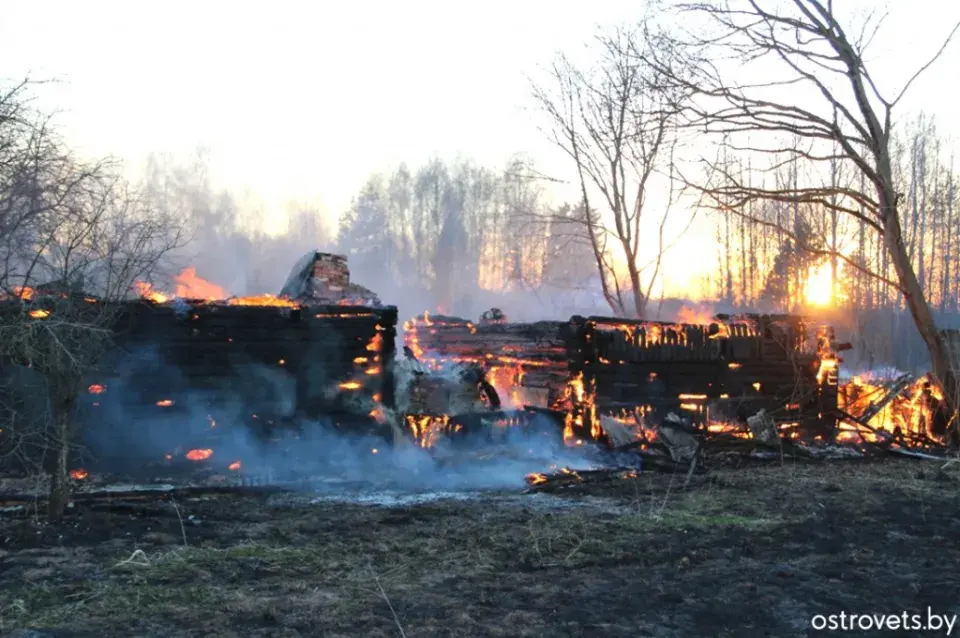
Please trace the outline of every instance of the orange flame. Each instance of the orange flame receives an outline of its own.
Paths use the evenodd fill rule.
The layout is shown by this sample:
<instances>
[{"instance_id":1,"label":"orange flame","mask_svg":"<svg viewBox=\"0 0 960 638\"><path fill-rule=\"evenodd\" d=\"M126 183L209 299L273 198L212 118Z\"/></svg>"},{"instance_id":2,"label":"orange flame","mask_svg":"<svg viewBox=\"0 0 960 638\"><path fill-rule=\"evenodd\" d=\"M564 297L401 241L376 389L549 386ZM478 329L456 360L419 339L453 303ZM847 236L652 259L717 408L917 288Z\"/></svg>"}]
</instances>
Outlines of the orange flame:
<instances>
[{"instance_id":1,"label":"orange flame","mask_svg":"<svg viewBox=\"0 0 960 638\"><path fill-rule=\"evenodd\" d=\"M413 435L419 446L423 448L428 448L433 446L442 434L448 430L450 418L448 415L437 416L429 415L407 415L406 420L410 431Z\"/></svg>"},{"instance_id":2,"label":"orange flame","mask_svg":"<svg viewBox=\"0 0 960 638\"><path fill-rule=\"evenodd\" d=\"M88 388L88 393L95 395L100 395L106 391L106 386L101 384L91 384Z\"/></svg>"},{"instance_id":3,"label":"orange flame","mask_svg":"<svg viewBox=\"0 0 960 638\"><path fill-rule=\"evenodd\" d=\"M169 399L165 399L163 400L157 401L156 404L159 407L168 407L173 406L175 402L173 400Z\"/></svg>"},{"instance_id":4,"label":"orange flame","mask_svg":"<svg viewBox=\"0 0 960 638\"><path fill-rule=\"evenodd\" d=\"M701 307L695 308L684 306L677 312L675 320L678 323L692 324L699 325L708 324L714 322L712 308Z\"/></svg>"},{"instance_id":5,"label":"orange flame","mask_svg":"<svg viewBox=\"0 0 960 638\"><path fill-rule=\"evenodd\" d=\"M158 303L163 303L168 301L168 296L154 289L153 285L149 283L140 281L135 281L133 287L136 293L142 298Z\"/></svg>"},{"instance_id":6,"label":"orange flame","mask_svg":"<svg viewBox=\"0 0 960 638\"><path fill-rule=\"evenodd\" d=\"M188 460L195 461L201 461L209 459L213 454L213 449L192 449L187 452L185 456Z\"/></svg>"},{"instance_id":7,"label":"orange flame","mask_svg":"<svg viewBox=\"0 0 960 638\"><path fill-rule=\"evenodd\" d=\"M74 469L69 471L69 475L72 479L77 480L83 480L88 477L88 473L84 468Z\"/></svg>"},{"instance_id":8,"label":"orange flame","mask_svg":"<svg viewBox=\"0 0 960 638\"><path fill-rule=\"evenodd\" d=\"M933 431L936 414L936 406L943 399L939 389L928 377L921 377L913 382L906 390L890 401L869 420L868 424L875 430L917 439L937 439L940 435ZM859 375L840 387L839 404L844 411L855 415L864 413L869 406L883 397L887 391L881 386L872 384ZM853 424L841 423L841 436L845 439L855 440L862 438L869 441L877 440L877 435L868 431L862 432Z\"/></svg>"},{"instance_id":9,"label":"orange flame","mask_svg":"<svg viewBox=\"0 0 960 638\"><path fill-rule=\"evenodd\" d=\"M526 475L527 482L531 485L537 485L541 484L546 483L548 479L546 475L541 473L531 473Z\"/></svg>"},{"instance_id":10,"label":"orange flame","mask_svg":"<svg viewBox=\"0 0 960 638\"><path fill-rule=\"evenodd\" d=\"M176 289L176 296L182 298L212 300L219 300L227 298L228 295L225 289L198 276L195 267L187 267L174 278Z\"/></svg>"},{"instance_id":11,"label":"orange flame","mask_svg":"<svg viewBox=\"0 0 960 638\"><path fill-rule=\"evenodd\" d=\"M229 470L234 471L238 471L241 469L242 465L240 460L235 460L237 461L232 462L228 467Z\"/></svg>"},{"instance_id":12,"label":"orange flame","mask_svg":"<svg viewBox=\"0 0 960 638\"><path fill-rule=\"evenodd\" d=\"M42 309L33 309L28 313L31 318L40 319L46 318L50 315L49 311Z\"/></svg>"},{"instance_id":13,"label":"orange flame","mask_svg":"<svg viewBox=\"0 0 960 638\"><path fill-rule=\"evenodd\" d=\"M165 303L175 297L208 301L225 301L228 305L245 306L299 307L300 303L268 294L229 298L226 290L222 287L198 276L195 267L187 267L173 279L177 290L174 296L156 290L152 284L140 281L134 282L134 289L140 297L159 303Z\"/></svg>"}]
</instances>

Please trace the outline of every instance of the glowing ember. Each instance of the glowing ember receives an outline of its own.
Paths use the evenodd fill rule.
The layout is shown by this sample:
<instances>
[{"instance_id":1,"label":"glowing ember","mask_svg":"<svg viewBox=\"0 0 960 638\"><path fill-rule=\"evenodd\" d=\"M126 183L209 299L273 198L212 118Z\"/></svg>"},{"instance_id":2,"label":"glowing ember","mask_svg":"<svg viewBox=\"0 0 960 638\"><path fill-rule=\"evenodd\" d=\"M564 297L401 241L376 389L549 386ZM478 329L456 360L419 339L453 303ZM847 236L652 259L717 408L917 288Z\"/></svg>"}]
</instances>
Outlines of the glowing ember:
<instances>
[{"instance_id":1,"label":"glowing ember","mask_svg":"<svg viewBox=\"0 0 960 638\"><path fill-rule=\"evenodd\" d=\"M195 461L201 461L209 459L213 454L213 449L192 449L187 452L185 456L188 460Z\"/></svg>"},{"instance_id":2,"label":"glowing ember","mask_svg":"<svg viewBox=\"0 0 960 638\"><path fill-rule=\"evenodd\" d=\"M34 289L30 287L24 287L18 286L14 288L14 294L22 299L27 300L31 300L34 296Z\"/></svg>"},{"instance_id":3,"label":"glowing ember","mask_svg":"<svg viewBox=\"0 0 960 638\"><path fill-rule=\"evenodd\" d=\"M165 399L156 402L156 406L161 407L169 407L173 406L175 402L173 400L169 399Z\"/></svg>"},{"instance_id":4,"label":"glowing ember","mask_svg":"<svg viewBox=\"0 0 960 638\"><path fill-rule=\"evenodd\" d=\"M349 381L338 384L338 388L342 390L346 390L353 391L361 388L362 384L356 381Z\"/></svg>"},{"instance_id":5,"label":"glowing ember","mask_svg":"<svg viewBox=\"0 0 960 638\"><path fill-rule=\"evenodd\" d=\"M748 439L752 438L752 434L740 424L723 422L713 422L707 425L707 430L711 433L725 433L740 438Z\"/></svg>"},{"instance_id":6,"label":"glowing ember","mask_svg":"<svg viewBox=\"0 0 960 638\"><path fill-rule=\"evenodd\" d=\"M35 309L28 312L30 318L42 319L47 317L51 314L49 311L42 309Z\"/></svg>"},{"instance_id":7,"label":"glowing ember","mask_svg":"<svg viewBox=\"0 0 960 638\"><path fill-rule=\"evenodd\" d=\"M69 471L69 475L72 479L77 480L83 480L88 477L88 473L84 468L74 469Z\"/></svg>"},{"instance_id":8,"label":"glowing ember","mask_svg":"<svg viewBox=\"0 0 960 638\"><path fill-rule=\"evenodd\" d=\"M249 306L289 307L290 308L299 307L300 304L287 299L279 298L269 294L264 295L241 297L234 297L227 300L228 305Z\"/></svg>"},{"instance_id":9,"label":"glowing ember","mask_svg":"<svg viewBox=\"0 0 960 638\"><path fill-rule=\"evenodd\" d=\"M239 460L232 462L228 467L228 469L232 471L238 471L242 468L241 461Z\"/></svg>"},{"instance_id":10,"label":"glowing ember","mask_svg":"<svg viewBox=\"0 0 960 638\"><path fill-rule=\"evenodd\" d=\"M88 391L90 394L97 395L103 394L106 390L106 386L101 384L92 384L88 387Z\"/></svg>"}]
</instances>

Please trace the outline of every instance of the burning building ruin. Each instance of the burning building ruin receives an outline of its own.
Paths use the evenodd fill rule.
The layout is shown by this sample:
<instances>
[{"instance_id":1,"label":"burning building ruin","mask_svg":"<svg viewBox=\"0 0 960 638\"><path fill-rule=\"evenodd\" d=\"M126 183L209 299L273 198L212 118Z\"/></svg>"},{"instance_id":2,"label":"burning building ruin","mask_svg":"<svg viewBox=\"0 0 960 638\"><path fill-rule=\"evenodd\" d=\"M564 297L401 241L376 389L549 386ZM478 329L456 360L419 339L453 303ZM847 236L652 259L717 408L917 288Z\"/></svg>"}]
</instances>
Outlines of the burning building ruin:
<instances>
[{"instance_id":1,"label":"burning building ruin","mask_svg":"<svg viewBox=\"0 0 960 638\"><path fill-rule=\"evenodd\" d=\"M874 385L862 378L840 384L840 352L850 346L837 343L832 329L792 315L719 315L670 323L594 316L527 323L513 322L498 308L486 312L476 321L426 313L403 324L403 357L397 359L397 307L383 305L375 293L350 282L345 257L311 251L295 265L279 296L233 297L188 269L178 278L174 295L140 284L138 299L115 304L115 348L92 372L80 421L98 425L99 441L126 448L126 458L154 425L167 448L163 459L210 463L229 422L270 441L306 421L321 421L342 433L409 440L425 448L478 431L503 434L547 425L560 443L575 447L597 441L606 449L640 451L655 442L693 449L686 431L773 446L787 440L915 445L942 439L948 429L936 405L936 389L919 379L901 379L898 385ZM29 316L44 321L50 309L36 305ZM240 459L218 460L229 470L241 468ZM179 427L186 433L178 444L168 444ZM200 428L181 424L200 415ZM156 456L156 445L143 447L142 454ZM104 303L84 296L84 303Z\"/></svg>"},{"instance_id":2,"label":"burning building ruin","mask_svg":"<svg viewBox=\"0 0 960 638\"><path fill-rule=\"evenodd\" d=\"M55 321L57 309L47 299L54 297L89 307L102 307L113 333L111 348L88 370L87 397L79 402L78 424L94 454L120 456L135 464L139 454L156 457L156 441L176 440L176 431L185 431L182 440L165 456L207 461L226 422L241 422L266 439L281 425L320 417L333 427L351 430L376 430L383 426L382 412L394 405L393 371L397 317L396 307L382 305L374 293L349 282L349 272L343 257L313 252L296 265L283 294L230 298L223 289L198 277L193 269L185 269L175 280L176 293L162 292L145 283L136 284L137 299L106 302L76 291L36 294L31 290L6 301L12 310L27 301L31 320ZM201 414L209 429L184 423Z\"/></svg>"},{"instance_id":3,"label":"burning building ruin","mask_svg":"<svg viewBox=\"0 0 960 638\"><path fill-rule=\"evenodd\" d=\"M507 407L563 410L567 417L566 438L584 440L613 436L614 421L625 423L640 437L645 423L661 421L670 412L683 414L696 424L741 423L762 410L793 435L829 436L838 416L838 358L831 328L812 329L801 317L782 315L717 316L705 324L653 322L601 317L573 317L568 321L508 323L501 313L485 315L478 324L458 317L431 316L427 313L404 324L404 342L411 355L438 369L451 364L480 366Z\"/></svg>"}]
</instances>

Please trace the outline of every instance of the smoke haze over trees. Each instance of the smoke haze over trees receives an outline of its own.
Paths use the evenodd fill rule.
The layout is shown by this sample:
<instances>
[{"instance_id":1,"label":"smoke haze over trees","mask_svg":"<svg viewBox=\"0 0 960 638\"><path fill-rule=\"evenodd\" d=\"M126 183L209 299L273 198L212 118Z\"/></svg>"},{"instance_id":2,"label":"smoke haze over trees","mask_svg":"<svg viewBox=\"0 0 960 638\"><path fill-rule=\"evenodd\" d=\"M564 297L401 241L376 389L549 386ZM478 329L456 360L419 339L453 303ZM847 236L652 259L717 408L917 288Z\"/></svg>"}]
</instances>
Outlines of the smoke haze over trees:
<instances>
[{"instance_id":1,"label":"smoke haze over trees","mask_svg":"<svg viewBox=\"0 0 960 638\"><path fill-rule=\"evenodd\" d=\"M389 300L392 290L402 294L401 299L419 301L424 308L475 316L494 303L508 302L506 310L544 316L595 306L590 294L594 276L590 249L577 232L571 205L554 206L544 195L542 186L528 176L524 162L515 159L499 172L462 160L449 163L435 159L413 170L403 164L389 175L373 174L339 222L338 249L349 256L352 271L380 287Z\"/></svg>"},{"instance_id":2,"label":"smoke haze over trees","mask_svg":"<svg viewBox=\"0 0 960 638\"><path fill-rule=\"evenodd\" d=\"M569 42L558 59L544 50L540 63L558 60L553 79L567 82L567 91L553 92L554 104L577 107L537 120L546 134L556 124L576 124L567 140L595 154L577 160L566 157L542 180L540 158L508 155L528 149L504 149L503 163L480 163L469 157L411 157L390 166L370 165L370 178L356 186L351 204L332 211L310 202L270 208L247 193L215 186L209 154L201 150L188 160L154 153L146 163L140 196L163 215L183 217L186 244L153 269L160 289L185 265L236 295L278 292L293 263L305 251L317 248L348 254L353 277L409 316L427 309L475 317L492 305L519 319L563 317L575 312L672 318L679 303L660 300L675 269L711 264L698 284L666 289L667 296L682 297L716 310L812 311L829 316L858 336L858 351L872 364L925 365L923 352L909 354L891 344L913 341L903 296L889 283L896 273L881 236L864 223L820 201L752 200L736 211L729 207L710 212L690 198L675 202L670 216L680 221L675 231L662 234L658 224L668 209L659 193L677 185L673 169L698 153L669 119L656 154L647 155L661 119L678 106L683 94L662 95L667 84L645 60L652 46L666 60L665 41L647 39L663 26L671 35L676 26L664 12L657 23L603 30L590 44L590 54L579 55L581 42ZM950 326L960 304L960 270L954 258L960 238L954 144L932 116L903 110L892 123L891 165L900 207L904 246L926 296L944 326ZM815 171L802 157L767 159L729 147L716 161L743 183L783 191L799 184L862 192L870 188L847 160L822 161ZM670 243L695 211L694 230L709 239L693 247ZM655 182L637 199L637 178L650 164ZM287 219L285 231L266 233L267 220ZM619 106L625 117L622 124L603 120ZM693 181L695 172L684 165L684 180ZM779 141L799 149L797 139ZM634 226L641 210L644 227ZM620 181L620 168L632 176Z\"/></svg>"}]
</instances>

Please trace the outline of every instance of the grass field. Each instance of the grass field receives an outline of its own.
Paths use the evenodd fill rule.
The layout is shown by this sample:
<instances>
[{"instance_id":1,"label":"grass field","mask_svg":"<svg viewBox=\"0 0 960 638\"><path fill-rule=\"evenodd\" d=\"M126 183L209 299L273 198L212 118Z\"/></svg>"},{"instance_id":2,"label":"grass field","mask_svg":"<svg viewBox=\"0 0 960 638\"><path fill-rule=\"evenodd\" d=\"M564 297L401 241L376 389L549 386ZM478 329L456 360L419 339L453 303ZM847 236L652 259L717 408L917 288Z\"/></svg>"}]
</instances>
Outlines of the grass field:
<instances>
[{"instance_id":1,"label":"grass field","mask_svg":"<svg viewBox=\"0 0 960 638\"><path fill-rule=\"evenodd\" d=\"M119 501L77 504L64 522L54 527L24 514L0 517L0 634L35 628L40 636L805 636L814 613L926 611L960 614L960 473L931 462L852 462L716 471L679 490L683 477L645 474L636 479L554 495L489 493L474 498L390 507L311 501L311 495L222 495L178 501Z\"/></svg>"}]
</instances>

